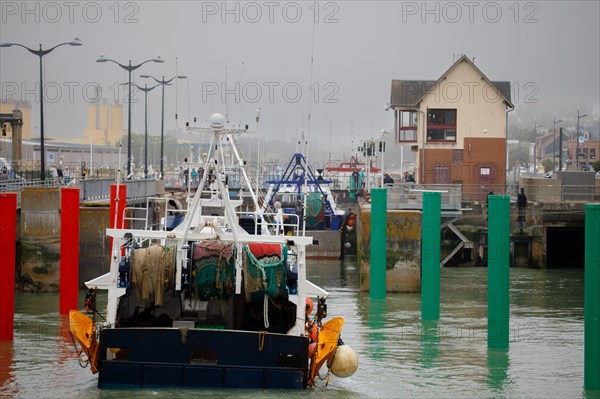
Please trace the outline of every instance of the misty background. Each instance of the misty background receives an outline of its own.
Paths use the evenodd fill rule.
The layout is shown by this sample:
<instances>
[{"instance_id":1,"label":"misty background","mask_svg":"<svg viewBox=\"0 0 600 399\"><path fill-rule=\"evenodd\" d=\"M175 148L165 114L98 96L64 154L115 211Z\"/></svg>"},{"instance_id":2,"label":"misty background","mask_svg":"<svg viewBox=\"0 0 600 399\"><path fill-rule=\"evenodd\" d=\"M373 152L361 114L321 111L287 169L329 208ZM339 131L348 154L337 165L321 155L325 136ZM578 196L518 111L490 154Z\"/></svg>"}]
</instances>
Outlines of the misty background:
<instances>
[{"instance_id":1,"label":"misty background","mask_svg":"<svg viewBox=\"0 0 600 399\"><path fill-rule=\"evenodd\" d=\"M438 79L462 53L474 60L476 66L492 81L511 81L515 110L509 114L510 136L528 130L541 133L552 127L553 114L564 121L563 128L575 127L578 107L587 116L579 121L584 128L597 125L600 106L600 2L594 1L470 2L342 1L304 2L212 2L164 1L78 2L0 1L0 42L18 43L37 49L40 42L45 49L78 36L84 44L79 47L62 46L43 58L46 99L44 105L46 138L83 137L89 105L104 98L109 103L126 102L126 89L119 84L127 81L127 72L112 63L96 63L99 54L124 64L137 64L160 54L163 64L147 63L133 73L135 83L152 85L154 81L138 77L143 74L169 78L177 74L189 77L166 89L165 131L176 132L176 112L181 126L187 121L201 125L214 111L226 114L230 124L255 127L256 109L262 109L259 130L242 143L242 149L276 155L285 161L291 156L303 129L310 159L320 163L349 156L358 143L368 138L380 139L382 130L388 130L386 165L398 160L399 146L394 146L394 115L383 107L390 99L391 79ZM28 100L32 105L32 126L39 126L39 58L15 46L0 49L0 100ZM149 93L149 134L160 134L161 100L159 87ZM132 119L134 134L144 132L143 92L134 93ZM96 96L95 87L100 86L100 96ZM127 128L125 109L123 129ZM405 145L405 156L411 153Z\"/></svg>"}]
</instances>

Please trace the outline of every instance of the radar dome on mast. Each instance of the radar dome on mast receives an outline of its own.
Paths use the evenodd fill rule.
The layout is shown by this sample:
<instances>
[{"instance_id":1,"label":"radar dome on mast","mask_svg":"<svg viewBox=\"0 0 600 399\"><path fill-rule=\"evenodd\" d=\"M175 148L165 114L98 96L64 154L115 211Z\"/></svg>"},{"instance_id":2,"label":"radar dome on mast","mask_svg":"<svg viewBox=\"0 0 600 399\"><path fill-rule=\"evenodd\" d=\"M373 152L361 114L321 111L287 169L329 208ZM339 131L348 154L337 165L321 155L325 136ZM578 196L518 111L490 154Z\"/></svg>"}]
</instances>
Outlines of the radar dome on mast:
<instances>
[{"instance_id":1,"label":"radar dome on mast","mask_svg":"<svg viewBox=\"0 0 600 399\"><path fill-rule=\"evenodd\" d=\"M210 127L213 129L220 129L224 128L225 123L225 119L223 115L219 113L215 113L210 116L209 121Z\"/></svg>"}]
</instances>

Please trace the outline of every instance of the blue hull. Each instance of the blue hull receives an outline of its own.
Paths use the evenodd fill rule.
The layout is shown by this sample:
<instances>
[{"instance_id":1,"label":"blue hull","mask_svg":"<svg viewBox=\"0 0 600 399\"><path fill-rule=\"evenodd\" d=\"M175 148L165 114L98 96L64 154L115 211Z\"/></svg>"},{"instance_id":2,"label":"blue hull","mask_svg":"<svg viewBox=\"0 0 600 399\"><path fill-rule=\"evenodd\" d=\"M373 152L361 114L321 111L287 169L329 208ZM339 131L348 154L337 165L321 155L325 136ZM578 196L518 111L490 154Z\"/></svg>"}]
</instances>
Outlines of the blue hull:
<instances>
[{"instance_id":1,"label":"blue hull","mask_svg":"<svg viewBox=\"0 0 600 399\"><path fill-rule=\"evenodd\" d=\"M98 386L101 388L132 387L175 386L217 388L289 389L302 389L307 387L308 361L308 339L304 337L248 331L195 329L177 328L115 328L101 330L100 335L100 354ZM115 359L107 360L107 348L119 348Z\"/></svg>"}]
</instances>

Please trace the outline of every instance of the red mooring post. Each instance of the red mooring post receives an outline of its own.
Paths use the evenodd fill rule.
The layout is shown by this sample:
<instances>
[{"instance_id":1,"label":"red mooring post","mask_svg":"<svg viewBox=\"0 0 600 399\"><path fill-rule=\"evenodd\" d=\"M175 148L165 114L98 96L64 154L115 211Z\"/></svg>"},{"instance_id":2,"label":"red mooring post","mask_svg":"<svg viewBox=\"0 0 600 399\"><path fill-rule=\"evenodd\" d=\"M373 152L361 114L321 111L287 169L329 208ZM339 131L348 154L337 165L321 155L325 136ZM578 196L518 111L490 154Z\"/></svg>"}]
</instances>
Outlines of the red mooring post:
<instances>
[{"instance_id":1,"label":"red mooring post","mask_svg":"<svg viewBox=\"0 0 600 399\"><path fill-rule=\"evenodd\" d=\"M0 193L0 341L13 341L14 319L14 300L15 278L16 256L16 227L17 197L16 193Z\"/></svg>"},{"instance_id":2,"label":"red mooring post","mask_svg":"<svg viewBox=\"0 0 600 399\"><path fill-rule=\"evenodd\" d=\"M79 234L80 230L79 225L79 214L80 192L79 188L61 188L61 219L60 242L60 287L59 310L59 314L68 314L70 310L78 310L79 268Z\"/></svg>"}]
</instances>

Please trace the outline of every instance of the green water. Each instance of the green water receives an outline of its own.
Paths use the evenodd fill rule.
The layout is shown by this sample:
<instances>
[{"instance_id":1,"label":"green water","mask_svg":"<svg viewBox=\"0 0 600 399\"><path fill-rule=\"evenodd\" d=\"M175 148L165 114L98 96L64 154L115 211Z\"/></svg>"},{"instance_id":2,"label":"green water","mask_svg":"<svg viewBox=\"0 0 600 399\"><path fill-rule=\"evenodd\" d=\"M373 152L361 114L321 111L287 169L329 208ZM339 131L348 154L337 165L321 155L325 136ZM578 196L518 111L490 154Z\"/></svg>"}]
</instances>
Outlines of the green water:
<instances>
[{"instance_id":1,"label":"green water","mask_svg":"<svg viewBox=\"0 0 600 399\"><path fill-rule=\"evenodd\" d=\"M120 398L124 397L189 398L205 397L212 398L320 398L495 398L504 397L535 398L600 398L600 392L583 391L583 270L547 270L511 269L510 349L506 351L488 351L487 346L487 268L446 268L441 271L441 293L440 322L436 326L422 325L420 321L420 294L389 294L385 300L370 300L368 292L359 292L356 262L351 259L344 262L310 263L308 273L309 279L331 293L328 303L329 316L344 316L345 322L342 337L359 355L359 368L355 375L344 380L332 377L329 387L319 381L319 388L302 391L252 391L171 389L97 390L95 376L79 366L65 325L66 320L58 315L58 294L16 294L15 337L13 345L0 342L0 396L34 398Z\"/></svg>"}]
</instances>

